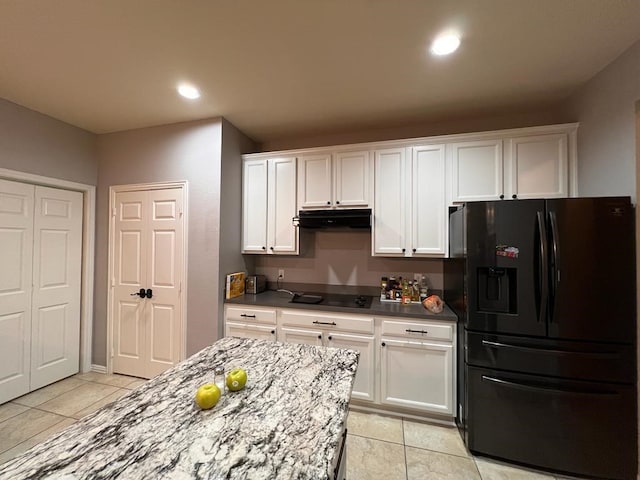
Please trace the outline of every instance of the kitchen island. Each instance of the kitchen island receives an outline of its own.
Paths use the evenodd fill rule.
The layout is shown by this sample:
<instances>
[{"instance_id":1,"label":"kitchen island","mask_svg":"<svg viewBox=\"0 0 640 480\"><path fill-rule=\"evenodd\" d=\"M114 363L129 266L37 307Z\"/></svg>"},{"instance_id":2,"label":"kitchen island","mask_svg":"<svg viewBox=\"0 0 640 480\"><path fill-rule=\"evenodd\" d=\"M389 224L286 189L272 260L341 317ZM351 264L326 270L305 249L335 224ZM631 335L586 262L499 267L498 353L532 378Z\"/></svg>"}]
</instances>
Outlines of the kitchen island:
<instances>
[{"instance_id":1,"label":"kitchen island","mask_svg":"<svg viewBox=\"0 0 640 480\"><path fill-rule=\"evenodd\" d=\"M333 479L341 458L349 400L358 361L358 353L350 350L227 337L222 339L141 386L115 402L88 416L46 441L0 467L0 479L96 479L100 478L145 479ZM227 372L234 367L245 368L248 376L247 386L239 392L227 392L211 410L201 410L194 404L194 394L200 385L214 381L213 372L216 365L222 365Z\"/></svg>"}]
</instances>

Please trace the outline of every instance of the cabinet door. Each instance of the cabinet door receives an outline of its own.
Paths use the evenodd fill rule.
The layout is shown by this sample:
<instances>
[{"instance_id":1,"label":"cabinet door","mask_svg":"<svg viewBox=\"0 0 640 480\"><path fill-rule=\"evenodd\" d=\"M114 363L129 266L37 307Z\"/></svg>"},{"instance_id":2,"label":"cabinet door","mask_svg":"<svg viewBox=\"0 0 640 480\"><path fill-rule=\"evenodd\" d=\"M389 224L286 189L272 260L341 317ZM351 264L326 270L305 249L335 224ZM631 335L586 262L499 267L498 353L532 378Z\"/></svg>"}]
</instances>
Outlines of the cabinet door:
<instances>
[{"instance_id":1,"label":"cabinet door","mask_svg":"<svg viewBox=\"0 0 640 480\"><path fill-rule=\"evenodd\" d=\"M360 354L357 371L352 391L352 398L370 401L375 401L375 370L374 347L375 341L373 336L369 336L329 332L327 339L327 346L331 347L352 349L357 350Z\"/></svg>"},{"instance_id":2,"label":"cabinet door","mask_svg":"<svg viewBox=\"0 0 640 480\"><path fill-rule=\"evenodd\" d=\"M267 175L268 171L266 158L257 160L246 160L243 164L243 210L242 253L266 253L267 249Z\"/></svg>"},{"instance_id":3,"label":"cabinet door","mask_svg":"<svg viewBox=\"0 0 640 480\"><path fill-rule=\"evenodd\" d=\"M32 329L32 290L34 281L32 277L33 261L34 186L0 179L0 263L2 270L0 277L0 404L22 395L30 391L30 368Z\"/></svg>"},{"instance_id":4,"label":"cabinet door","mask_svg":"<svg viewBox=\"0 0 640 480\"><path fill-rule=\"evenodd\" d=\"M355 151L353 152L340 152L335 154L334 159L334 205L337 207L354 208L365 208L370 206L370 156L369 151Z\"/></svg>"},{"instance_id":5,"label":"cabinet door","mask_svg":"<svg viewBox=\"0 0 640 480\"><path fill-rule=\"evenodd\" d=\"M279 334L280 341L287 343L304 344L322 346L323 342L322 332L318 330L292 328L282 327Z\"/></svg>"},{"instance_id":6,"label":"cabinet door","mask_svg":"<svg viewBox=\"0 0 640 480\"><path fill-rule=\"evenodd\" d=\"M291 157L270 159L269 163L268 214L267 230L268 246L268 253L282 253L287 254L298 253L298 230L293 224L293 218L297 215L296 204L296 157Z\"/></svg>"},{"instance_id":7,"label":"cabinet door","mask_svg":"<svg viewBox=\"0 0 640 480\"><path fill-rule=\"evenodd\" d=\"M332 161L330 152L321 154L300 156L300 161L298 181L298 209L322 209L330 208L332 204L332 170L331 172Z\"/></svg>"},{"instance_id":8,"label":"cabinet door","mask_svg":"<svg viewBox=\"0 0 640 480\"><path fill-rule=\"evenodd\" d=\"M448 216L446 212L445 185L445 145L429 145L425 146L414 147L412 151L412 220L411 224L412 238L411 246L413 255L445 255L447 251L446 238Z\"/></svg>"},{"instance_id":9,"label":"cabinet door","mask_svg":"<svg viewBox=\"0 0 640 480\"><path fill-rule=\"evenodd\" d=\"M499 200L503 194L503 173L502 140L483 140L454 143L449 145L452 176L451 188L453 202L460 202L482 200Z\"/></svg>"},{"instance_id":10,"label":"cabinet door","mask_svg":"<svg viewBox=\"0 0 640 480\"><path fill-rule=\"evenodd\" d=\"M568 135L564 133L518 137L507 140L505 155L505 194L507 198L517 198L521 199L534 198L562 198L568 196Z\"/></svg>"},{"instance_id":11,"label":"cabinet door","mask_svg":"<svg viewBox=\"0 0 640 480\"><path fill-rule=\"evenodd\" d=\"M453 415L453 346L449 344L441 344L388 339L383 337L381 347L381 403L449 415Z\"/></svg>"},{"instance_id":12,"label":"cabinet door","mask_svg":"<svg viewBox=\"0 0 640 480\"><path fill-rule=\"evenodd\" d=\"M244 338L249 338L269 340L276 340L276 329L275 325L271 326L260 325L248 323L232 322L225 322L225 336L232 336Z\"/></svg>"},{"instance_id":13,"label":"cabinet door","mask_svg":"<svg viewBox=\"0 0 640 480\"><path fill-rule=\"evenodd\" d=\"M404 256L406 252L406 219L407 193L406 150L402 148L395 148L375 151L374 156L374 173L375 183L374 194L373 255Z\"/></svg>"}]
</instances>

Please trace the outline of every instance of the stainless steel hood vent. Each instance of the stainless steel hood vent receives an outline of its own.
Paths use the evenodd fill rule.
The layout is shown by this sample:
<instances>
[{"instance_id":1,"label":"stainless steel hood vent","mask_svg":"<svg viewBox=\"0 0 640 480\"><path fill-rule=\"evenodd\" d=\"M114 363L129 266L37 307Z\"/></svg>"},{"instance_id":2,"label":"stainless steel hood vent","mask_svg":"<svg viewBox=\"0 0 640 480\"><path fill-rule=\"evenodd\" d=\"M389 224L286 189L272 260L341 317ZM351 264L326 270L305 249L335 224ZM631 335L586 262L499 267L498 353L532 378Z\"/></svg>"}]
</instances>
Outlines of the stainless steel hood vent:
<instances>
[{"instance_id":1,"label":"stainless steel hood vent","mask_svg":"<svg viewBox=\"0 0 640 480\"><path fill-rule=\"evenodd\" d=\"M324 228L334 228L343 227L363 229L371 229L371 209L336 209L334 210L318 210L300 211L297 218L298 224L301 228L317 229Z\"/></svg>"}]
</instances>

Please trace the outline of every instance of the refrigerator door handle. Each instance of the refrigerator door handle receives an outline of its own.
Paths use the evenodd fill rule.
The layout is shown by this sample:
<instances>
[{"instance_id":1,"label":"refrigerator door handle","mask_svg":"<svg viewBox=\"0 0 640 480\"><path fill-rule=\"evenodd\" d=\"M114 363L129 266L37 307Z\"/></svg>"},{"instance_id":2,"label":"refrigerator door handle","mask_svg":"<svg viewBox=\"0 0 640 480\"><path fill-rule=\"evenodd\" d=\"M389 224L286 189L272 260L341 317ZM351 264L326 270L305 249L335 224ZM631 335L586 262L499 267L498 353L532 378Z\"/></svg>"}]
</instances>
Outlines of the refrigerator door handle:
<instances>
[{"instance_id":1,"label":"refrigerator door handle","mask_svg":"<svg viewBox=\"0 0 640 480\"><path fill-rule=\"evenodd\" d=\"M537 211L537 218L539 231L540 241L539 247L540 251L540 292L539 309L538 322L541 323L545 321L545 316L547 307L547 303L549 294L548 285L549 274L548 269L547 246L547 238L545 217L543 211Z\"/></svg>"},{"instance_id":2,"label":"refrigerator door handle","mask_svg":"<svg viewBox=\"0 0 640 480\"><path fill-rule=\"evenodd\" d=\"M552 249L551 268L552 273L551 277L552 279L550 291L550 301L551 305L549 317L549 321L553 323L554 319L553 316L556 294L560 280L560 270L559 265L560 257L558 236L557 217L555 211L550 211L549 215L551 231L552 244L551 251Z\"/></svg>"},{"instance_id":3,"label":"refrigerator door handle","mask_svg":"<svg viewBox=\"0 0 640 480\"><path fill-rule=\"evenodd\" d=\"M607 359L616 359L620 358L620 353L614 352L573 351L543 348L531 346L527 346L508 344L500 342L496 342L487 340L482 340L482 345L489 348L502 348L518 350L529 352L534 352L544 354L548 354L560 356L568 355L573 357L577 356Z\"/></svg>"},{"instance_id":4,"label":"refrigerator door handle","mask_svg":"<svg viewBox=\"0 0 640 480\"><path fill-rule=\"evenodd\" d=\"M482 380L486 381L508 388L514 388L522 390L535 391L543 391L556 394L575 395L604 396L618 396L619 392L611 391L585 390L563 389L555 388L550 386L538 385L534 385L525 383L510 381L484 375L482 375Z\"/></svg>"}]
</instances>

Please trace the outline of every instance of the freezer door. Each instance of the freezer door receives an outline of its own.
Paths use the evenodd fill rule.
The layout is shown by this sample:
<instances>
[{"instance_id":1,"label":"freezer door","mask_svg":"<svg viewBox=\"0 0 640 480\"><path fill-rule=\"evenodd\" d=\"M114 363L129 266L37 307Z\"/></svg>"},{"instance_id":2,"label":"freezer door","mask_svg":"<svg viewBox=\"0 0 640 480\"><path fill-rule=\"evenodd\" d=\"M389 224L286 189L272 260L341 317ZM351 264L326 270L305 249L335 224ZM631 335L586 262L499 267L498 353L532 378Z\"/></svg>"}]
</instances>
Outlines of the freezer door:
<instances>
[{"instance_id":1,"label":"freezer door","mask_svg":"<svg viewBox=\"0 0 640 480\"><path fill-rule=\"evenodd\" d=\"M545 204L543 200L519 200L494 202L472 202L466 204L467 284L467 330L534 336L546 336L546 283L545 243L540 240L545 237L545 225L544 220Z\"/></svg>"},{"instance_id":2,"label":"freezer door","mask_svg":"<svg viewBox=\"0 0 640 480\"><path fill-rule=\"evenodd\" d=\"M468 366L468 379L467 446L471 451L533 466L585 476L612 479L636 479L637 459L637 435L635 401L635 385L613 385L561 380L545 377L502 372Z\"/></svg>"},{"instance_id":3,"label":"freezer door","mask_svg":"<svg viewBox=\"0 0 640 480\"><path fill-rule=\"evenodd\" d=\"M549 286L549 336L553 338L614 342L633 343L636 335L635 317L636 313L634 211L627 197L611 197L607 198L580 198L547 200L547 213L549 236L550 277Z\"/></svg>"}]
</instances>

